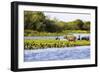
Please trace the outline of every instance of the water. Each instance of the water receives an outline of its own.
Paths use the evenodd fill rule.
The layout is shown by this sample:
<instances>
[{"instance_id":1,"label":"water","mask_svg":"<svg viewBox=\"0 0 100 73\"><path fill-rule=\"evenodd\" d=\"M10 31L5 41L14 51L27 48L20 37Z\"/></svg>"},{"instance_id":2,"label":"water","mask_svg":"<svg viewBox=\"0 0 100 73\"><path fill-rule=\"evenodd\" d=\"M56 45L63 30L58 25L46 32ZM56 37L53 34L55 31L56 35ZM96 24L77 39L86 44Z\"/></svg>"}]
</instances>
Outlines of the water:
<instances>
[{"instance_id":1,"label":"water","mask_svg":"<svg viewBox=\"0 0 100 73\"><path fill-rule=\"evenodd\" d=\"M24 37L24 39L54 39L58 37L56 36L26 36L28 37ZM63 39L65 37L63 36L59 36L60 39Z\"/></svg>"},{"instance_id":2,"label":"water","mask_svg":"<svg viewBox=\"0 0 100 73\"><path fill-rule=\"evenodd\" d=\"M25 50L24 53L24 60L25 62L38 61L43 61L58 60L66 60L81 59L89 59L90 57L90 46L79 46L75 47L71 47L59 48L49 48L45 49L31 50Z\"/></svg>"},{"instance_id":3,"label":"water","mask_svg":"<svg viewBox=\"0 0 100 73\"><path fill-rule=\"evenodd\" d=\"M28 37L24 37L24 39L56 39L58 37L56 36L26 36ZM73 34L75 36L76 36L77 39L79 36L80 35L80 38L84 37L88 37L89 36L90 38L90 34ZM64 36L57 36L61 39L64 39Z\"/></svg>"}]
</instances>

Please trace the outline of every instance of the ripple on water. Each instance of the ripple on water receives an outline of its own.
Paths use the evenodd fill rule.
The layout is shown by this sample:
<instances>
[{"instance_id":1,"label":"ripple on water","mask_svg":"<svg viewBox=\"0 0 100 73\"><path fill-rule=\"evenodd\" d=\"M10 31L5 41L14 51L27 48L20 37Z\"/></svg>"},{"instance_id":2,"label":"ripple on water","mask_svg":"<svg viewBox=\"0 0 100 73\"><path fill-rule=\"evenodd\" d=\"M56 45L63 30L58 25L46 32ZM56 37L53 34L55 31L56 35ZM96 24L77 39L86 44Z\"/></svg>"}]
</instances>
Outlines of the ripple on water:
<instances>
[{"instance_id":1,"label":"ripple on water","mask_svg":"<svg viewBox=\"0 0 100 73\"><path fill-rule=\"evenodd\" d=\"M24 55L24 60L25 62L36 61L43 61L58 60L66 60L81 59L89 59L90 57L90 46L79 46L75 47L71 47L59 48L51 48L53 49L50 48L46 49L32 50L25 50Z\"/></svg>"}]
</instances>

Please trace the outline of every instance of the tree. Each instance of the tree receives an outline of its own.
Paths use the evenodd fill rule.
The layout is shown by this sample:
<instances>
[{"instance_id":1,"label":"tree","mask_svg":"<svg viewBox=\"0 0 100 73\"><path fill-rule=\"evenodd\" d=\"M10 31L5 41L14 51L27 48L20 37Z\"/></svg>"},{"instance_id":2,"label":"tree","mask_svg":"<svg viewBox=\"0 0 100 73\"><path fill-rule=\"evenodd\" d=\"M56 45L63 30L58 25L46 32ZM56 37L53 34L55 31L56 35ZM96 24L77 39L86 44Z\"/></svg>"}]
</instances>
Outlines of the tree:
<instances>
[{"instance_id":1,"label":"tree","mask_svg":"<svg viewBox=\"0 0 100 73\"><path fill-rule=\"evenodd\" d=\"M55 22L57 23L55 24L58 29L57 28L58 32L64 31L62 30L65 30L65 27L66 23L62 21L57 21L59 22Z\"/></svg>"},{"instance_id":2,"label":"tree","mask_svg":"<svg viewBox=\"0 0 100 73\"><path fill-rule=\"evenodd\" d=\"M74 21L78 28L78 29L82 30L83 28L84 22L82 20L78 19Z\"/></svg>"},{"instance_id":3,"label":"tree","mask_svg":"<svg viewBox=\"0 0 100 73\"><path fill-rule=\"evenodd\" d=\"M67 22L61 21L55 18L54 19L50 19L50 17L46 16L45 15L43 12L39 11L24 11L24 29L27 30L27 29L39 32L61 32L67 30L90 30L90 21L84 22L80 19L77 19L73 21Z\"/></svg>"},{"instance_id":4,"label":"tree","mask_svg":"<svg viewBox=\"0 0 100 73\"><path fill-rule=\"evenodd\" d=\"M32 20L33 22L32 18L33 12L31 11L24 11L24 29L32 29Z\"/></svg>"},{"instance_id":5,"label":"tree","mask_svg":"<svg viewBox=\"0 0 100 73\"><path fill-rule=\"evenodd\" d=\"M67 22L65 26L65 29L68 30L79 30L79 28L76 21L69 21L71 22Z\"/></svg>"},{"instance_id":6,"label":"tree","mask_svg":"<svg viewBox=\"0 0 100 73\"><path fill-rule=\"evenodd\" d=\"M90 30L90 21L86 21L85 23L84 21L83 29L86 30Z\"/></svg>"},{"instance_id":7,"label":"tree","mask_svg":"<svg viewBox=\"0 0 100 73\"><path fill-rule=\"evenodd\" d=\"M24 17L25 15L24 19L25 23L24 22L25 28L26 29L30 29L35 30L44 31L45 26L44 22L45 20L45 14L44 16L43 12L35 11L36 12L29 11L25 11L24 14L25 14Z\"/></svg>"},{"instance_id":8,"label":"tree","mask_svg":"<svg viewBox=\"0 0 100 73\"><path fill-rule=\"evenodd\" d=\"M55 21L54 20L46 19L45 23L46 25L46 31L49 32L56 32L58 27L55 25Z\"/></svg>"}]
</instances>

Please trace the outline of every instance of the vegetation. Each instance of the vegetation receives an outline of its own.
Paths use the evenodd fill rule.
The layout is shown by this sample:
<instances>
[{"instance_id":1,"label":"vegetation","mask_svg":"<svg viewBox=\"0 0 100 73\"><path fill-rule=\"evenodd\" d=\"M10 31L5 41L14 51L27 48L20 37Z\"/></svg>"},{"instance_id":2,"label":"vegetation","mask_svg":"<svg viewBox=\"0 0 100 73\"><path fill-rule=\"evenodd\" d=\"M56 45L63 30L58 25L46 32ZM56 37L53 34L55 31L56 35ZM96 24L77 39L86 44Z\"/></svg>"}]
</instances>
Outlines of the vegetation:
<instances>
[{"instance_id":1,"label":"vegetation","mask_svg":"<svg viewBox=\"0 0 100 73\"><path fill-rule=\"evenodd\" d=\"M24 35L27 36L41 36L45 35L43 36L52 35L62 35L66 33L70 33L68 32L73 33L78 33L82 32L82 33L86 32L84 33L89 33L90 29L90 23L91 25L90 21L83 21L79 19L77 19L73 21L68 22L64 21L61 21L55 18L56 19L51 19L42 12L38 11L33 11L35 12L31 11L24 11L24 28L25 30Z\"/></svg>"},{"instance_id":2,"label":"vegetation","mask_svg":"<svg viewBox=\"0 0 100 73\"><path fill-rule=\"evenodd\" d=\"M27 36L25 37L29 36L65 36L65 37L64 38L68 40L63 40L47 39L40 39L26 40L25 38L24 44L24 48L27 49L37 49L52 48L57 48L70 47L79 46L90 45L90 40L76 40L75 36L67 36L64 35L68 35L66 34L81 33L90 33L90 23L91 25L90 21L84 21L80 19L77 19L73 21L68 22L66 19L66 21L62 21L58 19L54 18L55 19L51 19L42 12L40 11L24 11L24 36Z\"/></svg>"},{"instance_id":3,"label":"vegetation","mask_svg":"<svg viewBox=\"0 0 100 73\"><path fill-rule=\"evenodd\" d=\"M82 34L86 33L90 33L90 31L82 30L66 30L58 33L56 32L51 32L53 33L49 32L41 32L30 30L25 30L24 36L62 36L66 34L68 34L75 33L73 34L78 33L84 33Z\"/></svg>"},{"instance_id":4,"label":"vegetation","mask_svg":"<svg viewBox=\"0 0 100 73\"><path fill-rule=\"evenodd\" d=\"M90 41L82 40L73 41L69 42L71 41L59 40L50 40L52 39L48 40L50 39L44 40L39 40L41 39L37 40L25 40L24 43L24 48L27 49L39 49L52 48L59 48L68 47L81 46L90 45Z\"/></svg>"}]
</instances>

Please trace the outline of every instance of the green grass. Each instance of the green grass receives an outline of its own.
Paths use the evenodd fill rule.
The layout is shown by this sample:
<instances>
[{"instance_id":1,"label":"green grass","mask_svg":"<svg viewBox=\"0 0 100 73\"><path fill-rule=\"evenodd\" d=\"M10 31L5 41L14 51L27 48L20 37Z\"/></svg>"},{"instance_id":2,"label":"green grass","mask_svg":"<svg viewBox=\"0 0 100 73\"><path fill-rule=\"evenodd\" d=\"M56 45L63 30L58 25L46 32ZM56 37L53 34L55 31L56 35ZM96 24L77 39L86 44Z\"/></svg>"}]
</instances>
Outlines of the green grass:
<instances>
[{"instance_id":1,"label":"green grass","mask_svg":"<svg viewBox=\"0 0 100 73\"><path fill-rule=\"evenodd\" d=\"M67 30L60 32L52 32L54 33L48 32L41 32L30 30L25 30L24 32L24 36L60 36L72 33L91 33L89 31L83 30Z\"/></svg>"},{"instance_id":2,"label":"green grass","mask_svg":"<svg viewBox=\"0 0 100 73\"><path fill-rule=\"evenodd\" d=\"M70 42L71 41L57 40L51 40L47 39L49 40L25 40L24 43L24 48L27 49L38 49L51 48L59 48L68 47L81 46L90 45L90 41L83 40L79 40Z\"/></svg>"}]
</instances>

